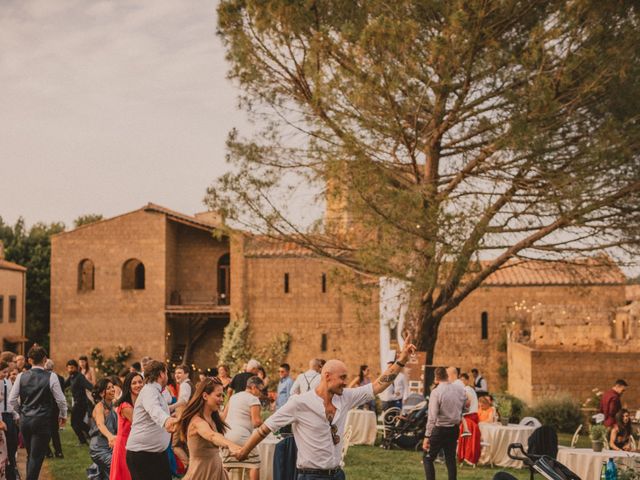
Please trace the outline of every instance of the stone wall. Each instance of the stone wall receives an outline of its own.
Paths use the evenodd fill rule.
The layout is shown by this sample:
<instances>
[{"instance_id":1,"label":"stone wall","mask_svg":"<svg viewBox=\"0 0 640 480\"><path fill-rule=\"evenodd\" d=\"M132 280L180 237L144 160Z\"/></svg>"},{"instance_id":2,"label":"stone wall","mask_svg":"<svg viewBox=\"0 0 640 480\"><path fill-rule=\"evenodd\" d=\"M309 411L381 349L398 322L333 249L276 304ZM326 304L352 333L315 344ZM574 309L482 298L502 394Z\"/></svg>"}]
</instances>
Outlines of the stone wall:
<instances>
[{"instance_id":1,"label":"stone wall","mask_svg":"<svg viewBox=\"0 0 640 480\"><path fill-rule=\"evenodd\" d=\"M509 343L509 392L521 398L531 405L543 399L563 395L568 395L582 403L591 395L592 389L597 388L601 390L609 389L618 378L625 379L630 385L623 398L623 404L632 409L640 408L640 352L599 352L567 351L534 349L518 343Z\"/></svg>"},{"instance_id":2,"label":"stone wall","mask_svg":"<svg viewBox=\"0 0 640 480\"><path fill-rule=\"evenodd\" d=\"M133 357L138 359L146 354L162 360L165 356L165 253L166 217L161 214L139 210L121 216L81 227L75 230L52 237L51 273L51 355L60 367L68 360L90 352L95 347L99 347L108 355L112 354L117 345L129 345L133 347ZM145 265L145 290L122 290L121 285L122 264L130 258L138 258ZM78 264L85 258L91 259L95 267L95 290L78 291Z\"/></svg>"},{"instance_id":3,"label":"stone wall","mask_svg":"<svg viewBox=\"0 0 640 480\"><path fill-rule=\"evenodd\" d=\"M501 363L506 361L506 352L499 351L499 344L505 346L507 325L513 322L529 317L535 309L545 305L552 305L561 312L562 307L578 306L586 310L602 311L607 310L613 312L617 306L625 304L625 285L595 286L586 287L566 285L552 286L530 285L518 285L516 286L496 286L482 287L473 292L454 310L445 316L440 327L434 362L437 365L455 365L468 372L472 368L476 367L483 373L488 382L490 390L498 390L503 380L498 373ZM481 339L481 320L482 312L486 312L488 317L488 339Z\"/></svg>"},{"instance_id":4,"label":"stone wall","mask_svg":"<svg viewBox=\"0 0 640 480\"><path fill-rule=\"evenodd\" d=\"M25 283L25 273L20 271L0 268L0 296L3 297L3 309L0 322L0 349L2 349L4 339L8 337L20 337L24 335L25 291L24 293ZM15 322L10 322L10 297L16 296L16 318Z\"/></svg>"},{"instance_id":5,"label":"stone wall","mask_svg":"<svg viewBox=\"0 0 640 480\"><path fill-rule=\"evenodd\" d=\"M246 258L246 311L248 312L252 339L255 345L271 342L275 334L286 332L291 335L290 351L287 359L295 373L306 370L309 359L316 357L328 359L338 358L346 362L351 375L356 375L360 364L369 364L373 373L379 370L379 352L378 307L376 302L362 306L340 292L337 285L332 282L330 273L335 266L325 261L313 258L278 257L274 258ZM284 292L284 273L289 275L289 293ZM322 292L322 273L327 274L327 292ZM326 350L322 349L322 336L326 334Z\"/></svg>"}]
</instances>

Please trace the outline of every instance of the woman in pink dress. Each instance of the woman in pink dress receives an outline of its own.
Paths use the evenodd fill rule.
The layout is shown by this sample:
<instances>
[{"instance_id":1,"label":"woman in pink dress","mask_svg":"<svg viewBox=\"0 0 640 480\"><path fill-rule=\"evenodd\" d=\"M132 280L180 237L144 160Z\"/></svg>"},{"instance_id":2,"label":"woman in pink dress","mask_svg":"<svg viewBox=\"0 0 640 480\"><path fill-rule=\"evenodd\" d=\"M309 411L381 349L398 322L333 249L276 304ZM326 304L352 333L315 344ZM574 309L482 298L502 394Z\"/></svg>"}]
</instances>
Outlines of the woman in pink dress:
<instances>
[{"instance_id":1,"label":"woman in pink dress","mask_svg":"<svg viewBox=\"0 0 640 480\"><path fill-rule=\"evenodd\" d=\"M132 372L126 376L122 390L122 395L115 404L118 417L118 427L117 434L113 449L110 476L110 480L132 480L126 463L126 445L131 429L133 413L133 407L138 396L144 384L141 374L137 372Z\"/></svg>"}]
</instances>

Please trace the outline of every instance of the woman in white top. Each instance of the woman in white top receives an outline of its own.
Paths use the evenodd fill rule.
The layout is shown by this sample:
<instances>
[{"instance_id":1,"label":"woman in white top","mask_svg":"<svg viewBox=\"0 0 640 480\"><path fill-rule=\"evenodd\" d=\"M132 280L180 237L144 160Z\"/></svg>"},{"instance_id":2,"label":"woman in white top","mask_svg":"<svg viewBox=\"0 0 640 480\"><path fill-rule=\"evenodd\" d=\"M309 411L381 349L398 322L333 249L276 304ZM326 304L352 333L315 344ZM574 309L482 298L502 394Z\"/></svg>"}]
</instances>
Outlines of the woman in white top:
<instances>
[{"instance_id":1,"label":"woman in white top","mask_svg":"<svg viewBox=\"0 0 640 480\"><path fill-rule=\"evenodd\" d=\"M264 385L260 377L254 376L247 380L246 390L231 396L225 410L222 415L223 420L229 425L229 429L225 434L225 438L236 444L242 445L247 442L254 429L262 425L260 397ZM223 464L226 469L237 468L247 468L250 472L250 480L259 480L260 455L255 448L243 462L239 462L235 457L231 456L228 450L223 450Z\"/></svg>"}]
</instances>

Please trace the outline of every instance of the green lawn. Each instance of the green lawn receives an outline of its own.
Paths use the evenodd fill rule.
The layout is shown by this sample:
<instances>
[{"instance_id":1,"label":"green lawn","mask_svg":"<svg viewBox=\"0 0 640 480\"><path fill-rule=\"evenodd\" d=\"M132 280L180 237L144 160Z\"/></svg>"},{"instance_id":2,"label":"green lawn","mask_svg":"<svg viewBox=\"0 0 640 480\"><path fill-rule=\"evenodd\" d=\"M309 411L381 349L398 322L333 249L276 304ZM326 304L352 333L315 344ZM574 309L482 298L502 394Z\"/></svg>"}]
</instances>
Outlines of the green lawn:
<instances>
[{"instance_id":1,"label":"green lawn","mask_svg":"<svg viewBox=\"0 0 640 480\"><path fill-rule=\"evenodd\" d=\"M423 468L421 462L421 453L397 450L387 451L378 447L354 446L349 449L346 461L346 471L348 480L387 480L391 478L395 480L414 480L424 478ZM51 459L46 461L53 480L82 480L86 479L85 469L92 463L88 453L88 448L78 446L76 437L68 425L61 433L65 459ZM497 471L502 470L497 468L481 467L475 468L464 466L459 469L458 478L462 480L490 480ZM519 479L526 480L530 477L527 470L507 470ZM572 436L568 434L559 434L559 440L561 445L569 445ZM442 464L436 466L438 478L446 480L446 470ZM581 436L578 447L590 447L590 442L587 436Z\"/></svg>"}]
</instances>

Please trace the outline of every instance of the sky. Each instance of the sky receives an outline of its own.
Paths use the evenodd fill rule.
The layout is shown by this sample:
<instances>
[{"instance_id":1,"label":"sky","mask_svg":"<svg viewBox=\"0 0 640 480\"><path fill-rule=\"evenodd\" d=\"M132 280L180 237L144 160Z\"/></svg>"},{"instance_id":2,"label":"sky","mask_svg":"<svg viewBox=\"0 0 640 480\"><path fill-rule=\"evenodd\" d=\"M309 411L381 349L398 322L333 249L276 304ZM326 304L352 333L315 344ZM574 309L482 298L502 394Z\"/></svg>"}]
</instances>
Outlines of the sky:
<instances>
[{"instance_id":1,"label":"sky","mask_svg":"<svg viewBox=\"0 0 640 480\"><path fill-rule=\"evenodd\" d=\"M0 9L0 216L11 225L22 215L29 226L38 221L64 221L69 228L80 214L97 213L107 217L133 210L152 202L189 214L207 209L202 202L208 186L225 171L225 139L232 126L245 133L252 129L245 114L236 108L239 89L226 78L227 68L223 46L216 34L215 0L118 0L102 1L72 0L4 0Z\"/></svg>"}]
</instances>

